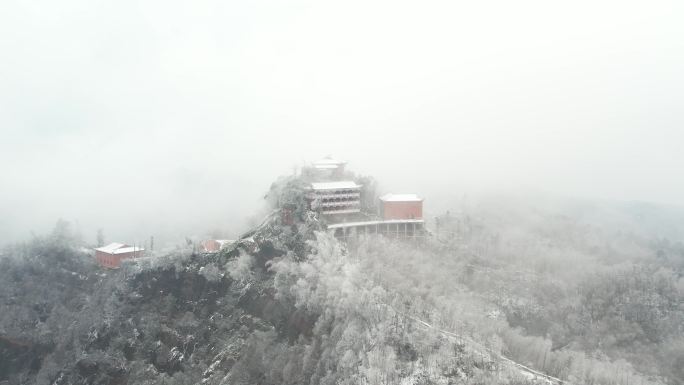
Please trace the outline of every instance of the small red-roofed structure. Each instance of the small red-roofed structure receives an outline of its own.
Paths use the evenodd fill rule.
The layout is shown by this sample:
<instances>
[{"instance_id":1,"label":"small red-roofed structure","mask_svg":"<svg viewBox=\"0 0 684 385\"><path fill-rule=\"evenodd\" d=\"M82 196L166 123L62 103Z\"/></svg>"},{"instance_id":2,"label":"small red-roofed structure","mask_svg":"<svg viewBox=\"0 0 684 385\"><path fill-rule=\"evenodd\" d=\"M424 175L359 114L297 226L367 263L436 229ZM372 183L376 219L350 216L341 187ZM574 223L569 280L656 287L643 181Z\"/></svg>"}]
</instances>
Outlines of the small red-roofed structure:
<instances>
[{"instance_id":1,"label":"small red-roofed structure","mask_svg":"<svg viewBox=\"0 0 684 385\"><path fill-rule=\"evenodd\" d=\"M235 242L236 241L230 240L224 240L210 239L202 242L201 241L202 251L207 252L217 252Z\"/></svg>"},{"instance_id":2,"label":"small red-roofed structure","mask_svg":"<svg viewBox=\"0 0 684 385\"><path fill-rule=\"evenodd\" d=\"M106 246L95 248L96 254L96 261L102 266L108 268L119 268L122 260L140 257L143 255L144 249L142 248L120 243L112 243Z\"/></svg>"},{"instance_id":3,"label":"small red-roofed structure","mask_svg":"<svg viewBox=\"0 0 684 385\"><path fill-rule=\"evenodd\" d=\"M387 194L380 197L380 216L385 220L416 219L423 219L423 199L414 194Z\"/></svg>"}]
</instances>

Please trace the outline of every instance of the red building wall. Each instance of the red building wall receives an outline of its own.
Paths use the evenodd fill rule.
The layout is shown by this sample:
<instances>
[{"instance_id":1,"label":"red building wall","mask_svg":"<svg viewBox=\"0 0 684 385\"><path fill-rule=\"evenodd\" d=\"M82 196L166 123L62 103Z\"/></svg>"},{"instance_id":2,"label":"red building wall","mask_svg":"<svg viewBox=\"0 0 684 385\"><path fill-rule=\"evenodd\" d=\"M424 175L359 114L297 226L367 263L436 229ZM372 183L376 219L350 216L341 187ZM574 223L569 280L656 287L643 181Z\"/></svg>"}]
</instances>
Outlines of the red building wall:
<instances>
[{"instance_id":1,"label":"red building wall","mask_svg":"<svg viewBox=\"0 0 684 385\"><path fill-rule=\"evenodd\" d=\"M384 220L399 219L422 219L423 215L422 210L422 201L381 201L381 214Z\"/></svg>"},{"instance_id":2,"label":"red building wall","mask_svg":"<svg viewBox=\"0 0 684 385\"><path fill-rule=\"evenodd\" d=\"M135 252L124 253L118 254L111 254L104 252L100 251L96 251L96 259L99 264L104 267L113 268L119 268L122 260L141 256L141 251Z\"/></svg>"},{"instance_id":3,"label":"red building wall","mask_svg":"<svg viewBox=\"0 0 684 385\"><path fill-rule=\"evenodd\" d=\"M205 252L216 252L220 250L221 249L221 245L218 241L211 239L213 240L207 240L202 242L202 246Z\"/></svg>"}]
</instances>

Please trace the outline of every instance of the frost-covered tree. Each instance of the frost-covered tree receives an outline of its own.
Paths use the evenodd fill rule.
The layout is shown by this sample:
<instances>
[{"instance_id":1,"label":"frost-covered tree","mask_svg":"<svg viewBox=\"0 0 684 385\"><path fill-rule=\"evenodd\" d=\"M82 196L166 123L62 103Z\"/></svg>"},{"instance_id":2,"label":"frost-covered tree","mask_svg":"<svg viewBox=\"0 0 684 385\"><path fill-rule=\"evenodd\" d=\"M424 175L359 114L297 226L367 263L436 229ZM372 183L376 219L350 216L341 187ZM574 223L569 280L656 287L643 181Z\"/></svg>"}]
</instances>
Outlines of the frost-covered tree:
<instances>
[{"instance_id":1,"label":"frost-covered tree","mask_svg":"<svg viewBox=\"0 0 684 385\"><path fill-rule=\"evenodd\" d=\"M101 228L97 229L96 244L99 247L104 246L105 242L105 238L103 229Z\"/></svg>"}]
</instances>

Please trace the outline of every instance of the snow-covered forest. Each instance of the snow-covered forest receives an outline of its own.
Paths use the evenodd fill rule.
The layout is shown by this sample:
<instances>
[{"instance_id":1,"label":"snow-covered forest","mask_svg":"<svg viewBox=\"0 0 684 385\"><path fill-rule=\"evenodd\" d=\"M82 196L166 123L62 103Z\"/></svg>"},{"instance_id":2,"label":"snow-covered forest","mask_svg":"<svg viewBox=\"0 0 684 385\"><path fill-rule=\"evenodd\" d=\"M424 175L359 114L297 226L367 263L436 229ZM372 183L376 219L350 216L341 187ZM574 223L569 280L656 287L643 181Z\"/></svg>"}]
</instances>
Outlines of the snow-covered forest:
<instances>
[{"instance_id":1,"label":"snow-covered forest","mask_svg":"<svg viewBox=\"0 0 684 385\"><path fill-rule=\"evenodd\" d=\"M426 241L396 241L377 236L357 238L342 244L310 219L289 227L270 222L249 238L218 254L195 253L191 244L161 257L142 258L113 271L98 268L69 224L60 220L52 233L3 249L1 258L0 379L8 384L405 384L684 384L684 308L684 245L661 236L664 230L651 223L667 224L668 231L677 232L678 214L653 206L620 207L608 204L555 200L526 204L519 199L481 199L464 202L440 217L440 225ZM283 197L290 193L287 188L274 188Z\"/></svg>"}]
</instances>

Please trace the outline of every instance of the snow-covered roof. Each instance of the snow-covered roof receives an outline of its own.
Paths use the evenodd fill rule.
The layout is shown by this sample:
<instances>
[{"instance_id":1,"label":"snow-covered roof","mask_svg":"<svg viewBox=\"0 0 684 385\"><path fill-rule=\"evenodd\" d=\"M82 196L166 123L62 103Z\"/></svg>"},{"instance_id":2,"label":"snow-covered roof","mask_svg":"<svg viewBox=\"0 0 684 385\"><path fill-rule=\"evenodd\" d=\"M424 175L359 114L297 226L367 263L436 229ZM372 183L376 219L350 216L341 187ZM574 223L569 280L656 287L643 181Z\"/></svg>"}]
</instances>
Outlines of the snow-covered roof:
<instances>
[{"instance_id":1,"label":"snow-covered roof","mask_svg":"<svg viewBox=\"0 0 684 385\"><path fill-rule=\"evenodd\" d=\"M396 219L392 220L379 220L356 222L349 222L343 223L331 224L326 227L329 229L343 228L350 227L365 226L385 224L415 223L424 223L424 220L420 219Z\"/></svg>"},{"instance_id":2,"label":"snow-covered roof","mask_svg":"<svg viewBox=\"0 0 684 385\"><path fill-rule=\"evenodd\" d=\"M110 254L120 254L133 252L144 251L144 249L139 247L135 247L120 243L109 243L111 244L95 249L95 250L103 252Z\"/></svg>"},{"instance_id":3,"label":"snow-covered roof","mask_svg":"<svg viewBox=\"0 0 684 385\"><path fill-rule=\"evenodd\" d=\"M109 243L111 244L98 248L95 249L95 250L104 252L112 254L115 250L125 247L129 246L121 243Z\"/></svg>"},{"instance_id":4,"label":"snow-covered roof","mask_svg":"<svg viewBox=\"0 0 684 385\"><path fill-rule=\"evenodd\" d=\"M221 245L221 246L231 244L237 242L234 240L220 240L216 239L218 240L214 240Z\"/></svg>"},{"instance_id":5,"label":"snow-covered roof","mask_svg":"<svg viewBox=\"0 0 684 385\"><path fill-rule=\"evenodd\" d=\"M326 157L326 158L321 159L314 162L312 163L316 166L323 165L330 165L337 166L342 165L347 163L344 161L334 159L330 157Z\"/></svg>"},{"instance_id":6,"label":"snow-covered roof","mask_svg":"<svg viewBox=\"0 0 684 385\"><path fill-rule=\"evenodd\" d=\"M129 246L130 247L126 247L120 248L114 251L112 254L119 254L135 252L140 252L145 250L144 248Z\"/></svg>"},{"instance_id":7,"label":"snow-covered roof","mask_svg":"<svg viewBox=\"0 0 684 385\"><path fill-rule=\"evenodd\" d=\"M415 202L424 200L415 194L386 194L382 196L381 195L380 200L384 201L399 202L406 202L411 201Z\"/></svg>"},{"instance_id":8,"label":"snow-covered roof","mask_svg":"<svg viewBox=\"0 0 684 385\"><path fill-rule=\"evenodd\" d=\"M357 184L353 181L337 181L335 182L323 182L311 183L312 190L327 190L348 189L357 189L362 186Z\"/></svg>"},{"instance_id":9,"label":"snow-covered roof","mask_svg":"<svg viewBox=\"0 0 684 385\"><path fill-rule=\"evenodd\" d=\"M314 164L314 168L319 169L338 169L340 165L336 164Z\"/></svg>"}]
</instances>

